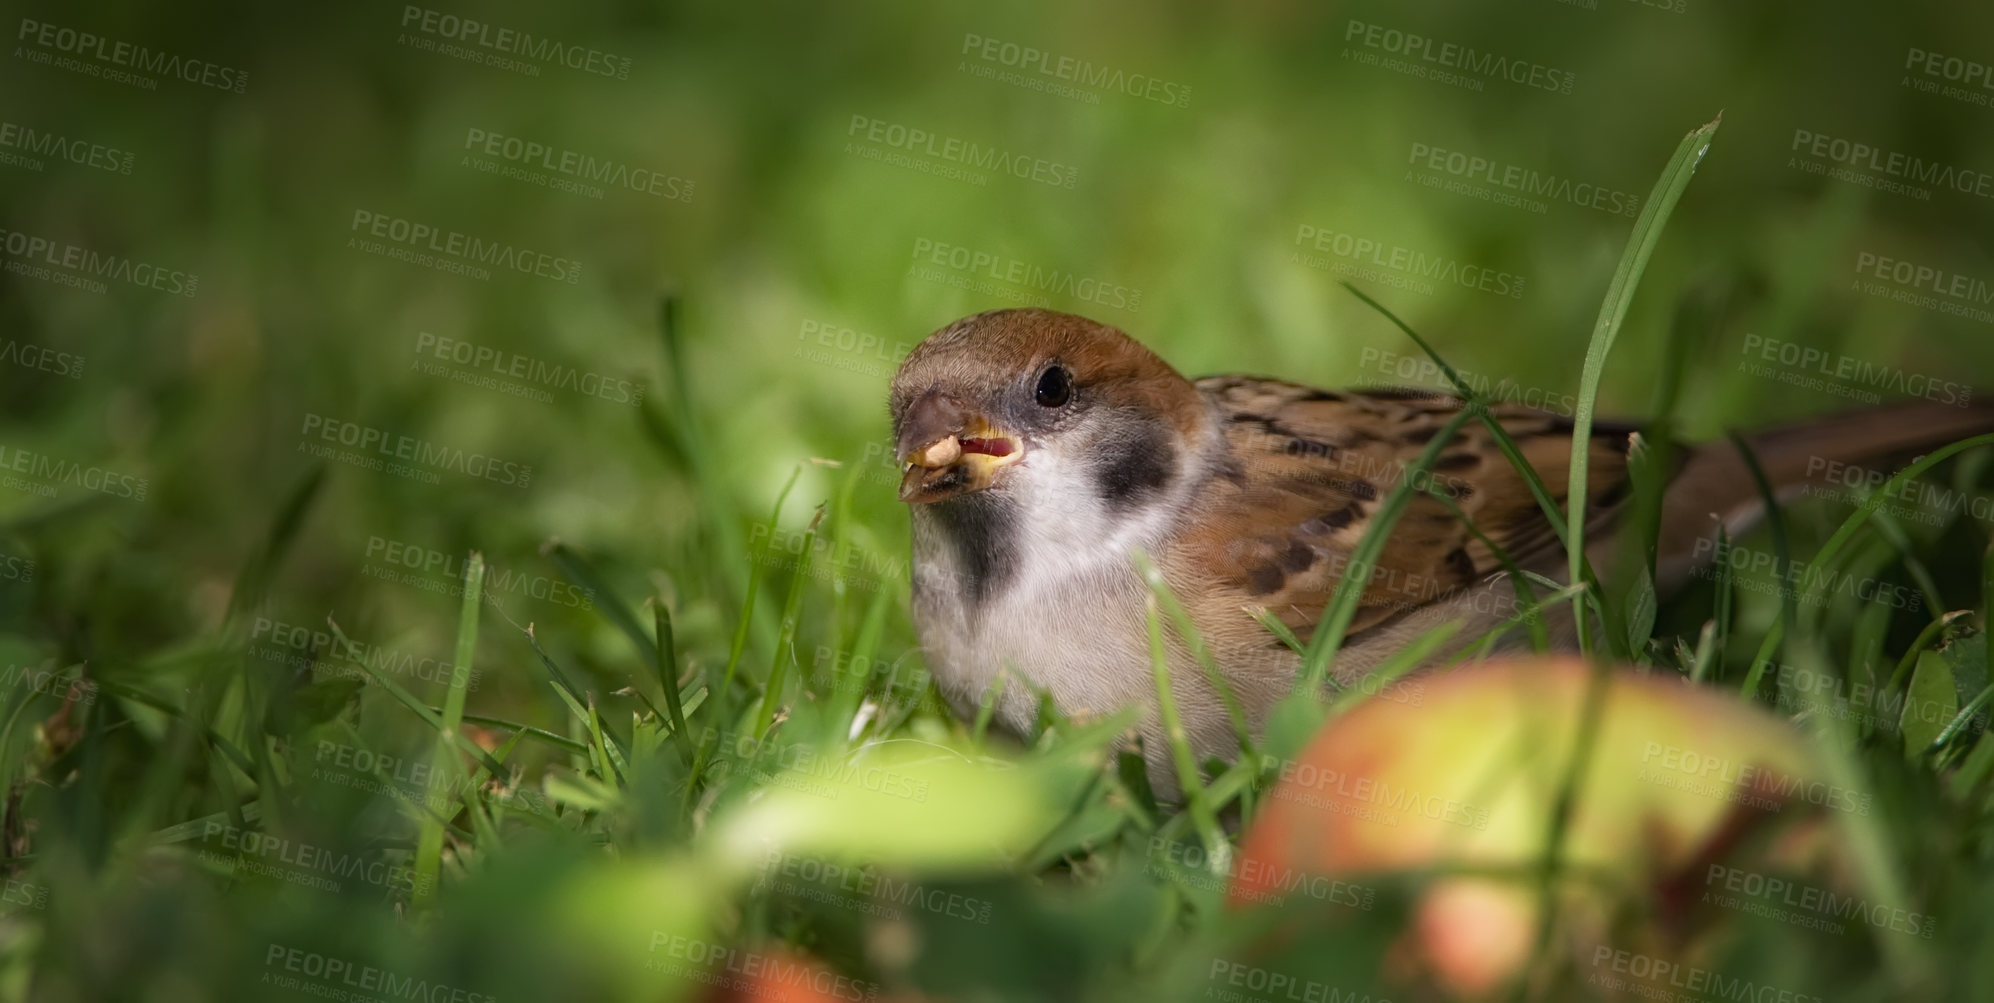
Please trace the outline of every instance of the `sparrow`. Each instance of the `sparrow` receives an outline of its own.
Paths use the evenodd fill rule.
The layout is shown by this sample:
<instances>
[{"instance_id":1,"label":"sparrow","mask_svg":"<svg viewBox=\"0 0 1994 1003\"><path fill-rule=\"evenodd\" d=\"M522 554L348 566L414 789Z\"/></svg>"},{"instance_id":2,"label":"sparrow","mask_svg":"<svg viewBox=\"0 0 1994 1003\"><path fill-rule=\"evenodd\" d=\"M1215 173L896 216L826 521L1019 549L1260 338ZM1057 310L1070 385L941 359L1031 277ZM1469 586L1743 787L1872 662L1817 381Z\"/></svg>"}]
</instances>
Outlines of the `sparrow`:
<instances>
[{"instance_id":1,"label":"sparrow","mask_svg":"<svg viewBox=\"0 0 1994 1003\"><path fill-rule=\"evenodd\" d=\"M1157 708L1149 628L1153 593L1134 559L1144 553L1178 601L1256 736L1274 705L1294 690L1301 658L1260 619L1272 615L1303 643L1311 637L1380 505L1465 402L1446 393L1394 388L1332 391L1260 376L1220 375L1190 380L1123 331L1079 316L1039 309L1003 309L961 319L930 334L903 361L890 385L889 409L912 527L912 620L932 678L953 711L968 718L985 699L1000 727L1029 735L1043 694L1069 717L1145 707L1138 733L1152 786L1163 797L1178 790ZM1414 639L1447 622L1461 627L1431 659L1443 659L1523 612L1509 567L1563 581L1569 557L1529 486L1480 420L1467 420L1450 436L1389 531L1332 665L1335 681L1348 686ZM1805 489L1808 464L1875 462L1990 429L1989 411L1919 401L1764 431L1746 440L1780 499ZM1761 512L1763 496L1737 447L1721 442L1682 450L1668 477L1654 546L1657 589L1666 594L1715 557L1718 532L1742 533ZM1613 560L1641 439L1636 425L1596 422L1587 444L1587 558ZM1226 700L1176 631L1166 624L1170 691L1197 762L1235 757L1239 742ZM1563 511L1575 428L1571 418L1515 404L1486 404ZM1554 647L1575 647L1568 603L1545 612ZM1513 629L1494 650L1530 644L1528 633Z\"/></svg>"}]
</instances>

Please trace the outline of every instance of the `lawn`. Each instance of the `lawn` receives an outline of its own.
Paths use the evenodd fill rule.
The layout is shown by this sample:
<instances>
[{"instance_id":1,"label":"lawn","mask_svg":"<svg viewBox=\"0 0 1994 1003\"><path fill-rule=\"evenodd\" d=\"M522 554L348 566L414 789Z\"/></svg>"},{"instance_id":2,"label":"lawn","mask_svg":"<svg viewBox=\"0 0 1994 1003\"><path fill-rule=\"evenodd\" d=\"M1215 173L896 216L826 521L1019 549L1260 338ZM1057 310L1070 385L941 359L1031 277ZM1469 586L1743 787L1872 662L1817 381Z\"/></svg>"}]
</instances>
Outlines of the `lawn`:
<instances>
[{"instance_id":1,"label":"lawn","mask_svg":"<svg viewBox=\"0 0 1994 1003\"><path fill-rule=\"evenodd\" d=\"M1406 968L1404 940L1445 868L1344 875L1274 904L1230 902L1241 830L1268 809L1309 735L1363 712L1374 687L1296 709L1258 757L1210 770L1195 801L1160 805L1117 744L1129 717L1046 714L1028 737L953 716L935 692L909 622L909 528L885 408L892 371L925 334L971 312L1038 304L1118 325L1188 374L1256 372L1321 386L1413 385L1490 399L1647 422L1686 442L1910 396L1966 403L1994 379L1994 138L1994 14L1966 5L1720 5L1703 0L1485 5L803 4L155 5L18 5L0 83L0 823L0 999L752 999L770 983L840 999L1405 1000L1441 992ZM1885 471L1829 469L1686 588L1653 601L1617 581L1582 598L1608 625L1588 653L1762 711L1865 808L1820 821L1837 870L1795 900L1728 869L1691 882L1731 903L1681 918L1652 888L1613 891L1607 954L1573 948L1565 899L1508 998L1625 998L1651 981L1674 999L1994 999L1994 742L1985 738L1994 493L1974 447L1884 489ZM1501 712L1442 718L1438 673L1424 727L1493 760ZM1518 887L1580 880L1553 867Z\"/></svg>"}]
</instances>

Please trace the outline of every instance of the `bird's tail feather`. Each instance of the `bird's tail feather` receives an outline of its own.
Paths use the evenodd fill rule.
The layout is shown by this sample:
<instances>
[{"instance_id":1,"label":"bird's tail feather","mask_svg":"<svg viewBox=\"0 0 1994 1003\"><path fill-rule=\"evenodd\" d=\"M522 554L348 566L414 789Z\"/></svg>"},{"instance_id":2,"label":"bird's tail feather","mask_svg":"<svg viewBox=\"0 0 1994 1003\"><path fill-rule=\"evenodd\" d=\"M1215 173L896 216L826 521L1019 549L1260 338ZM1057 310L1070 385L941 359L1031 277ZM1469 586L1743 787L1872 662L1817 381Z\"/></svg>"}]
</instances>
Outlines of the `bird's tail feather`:
<instances>
[{"instance_id":1,"label":"bird's tail feather","mask_svg":"<svg viewBox=\"0 0 1994 1003\"><path fill-rule=\"evenodd\" d=\"M1814 489L1847 490L1850 484L1878 483L1924 453L1959 440L1994 431L1994 407L1977 401L1959 407L1929 400L1916 400L1856 410L1757 431L1742 440L1762 469L1776 499L1783 503ZM1657 584L1664 588L1678 584L1714 558L1719 526L1732 538L1747 530L1764 516L1764 495L1735 442L1718 440L1693 448L1666 491L1657 537Z\"/></svg>"}]
</instances>

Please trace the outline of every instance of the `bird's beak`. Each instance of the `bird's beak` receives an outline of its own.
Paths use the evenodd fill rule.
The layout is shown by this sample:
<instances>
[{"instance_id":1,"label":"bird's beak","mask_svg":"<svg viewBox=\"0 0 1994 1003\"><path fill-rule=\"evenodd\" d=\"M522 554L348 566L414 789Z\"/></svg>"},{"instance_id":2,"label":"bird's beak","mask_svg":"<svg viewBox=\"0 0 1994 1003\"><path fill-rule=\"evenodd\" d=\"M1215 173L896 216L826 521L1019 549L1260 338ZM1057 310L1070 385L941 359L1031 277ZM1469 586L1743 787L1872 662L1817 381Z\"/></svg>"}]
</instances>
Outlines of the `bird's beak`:
<instances>
[{"instance_id":1,"label":"bird's beak","mask_svg":"<svg viewBox=\"0 0 1994 1003\"><path fill-rule=\"evenodd\" d=\"M896 458L906 467L898 497L909 504L924 504L987 488L1001 469L1021 461L1025 452L1022 438L998 428L981 414L963 407L958 401L932 389L914 402L903 419L896 447Z\"/></svg>"}]
</instances>

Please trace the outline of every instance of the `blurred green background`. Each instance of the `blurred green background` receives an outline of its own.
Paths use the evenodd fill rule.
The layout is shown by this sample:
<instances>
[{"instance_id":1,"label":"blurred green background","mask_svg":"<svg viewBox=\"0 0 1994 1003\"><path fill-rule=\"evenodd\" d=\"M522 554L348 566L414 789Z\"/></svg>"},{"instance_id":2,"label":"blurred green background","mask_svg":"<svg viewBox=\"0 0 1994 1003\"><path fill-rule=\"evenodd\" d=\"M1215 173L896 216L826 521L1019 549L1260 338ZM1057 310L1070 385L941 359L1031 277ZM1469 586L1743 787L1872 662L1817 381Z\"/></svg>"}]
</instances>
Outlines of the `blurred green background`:
<instances>
[{"instance_id":1,"label":"blurred green background","mask_svg":"<svg viewBox=\"0 0 1994 1003\"><path fill-rule=\"evenodd\" d=\"M764 572L740 660L745 683L791 657L804 684L822 684L879 599L875 657L914 672L905 602L906 518L893 496L884 393L894 365L925 333L969 312L1035 302L1120 325L1188 374L1252 371L1328 386L1406 382L1416 348L1336 283L1346 278L1393 308L1463 370L1553 404L1574 392L1587 337L1633 218L1554 194L1503 205L1515 184L1450 174L1448 153L1641 200L1684 132L1722 112L1723 129L1655 255L1606 376L1603 412L1650 414L1670 344L1689 345L1677 416L1688 436L1839 409L1851 396L1748 370L1768 343L1973 385L1994 372L1990 317L1891 299L1913 285L1859 270L1886 257L1975 281L1990 275L1990 195L1925 183L1923 196L1825 176L1797 129L1972 172L1994 170L1993 91L1912 68L1912 49L1994 64L1994 12L1970 5L1636 3L800 4L161 5L114 3L11 3L0 80L1 253L0 464L0 649L7 665L86 673L106 688L65 734L58 694L8 688L6 844L13 877L44 893L3 920L8 992L53 999L304 998L269 983L272 944L352 958L503 998L676 998L689 982L631 977L660 929L732 944L749 932L811 948L876 981L1022 1000L1117 983L1101 973L1158 943L1151 884L1126 871L1084 893L983 876L974 896L996 902L988 929L934 924L918 961L886 977L906 932L786 925L730 898L713 846L688 850L706 807L667 796L538 825L446 860L439 910L414 909L398 880L350 882L340 893L222 872L158 832L260 804L265 827L304 843L405 863L415 831L392 799L308 783L327 735L422 763L434 735L392 697L330 669L327 620L404 671L393 677L426 703L444 702L466 554L491 565L468 711L583 739L520 627L628 734L643 655L604 610L665 602L688 679L726 666L753 570ZM485 280L368 251L378 217L559 258L563 280L496 268ZM154 86L114 80L42 23L246 73L241 93L153 72ZM1457 69L1472 87L1381 66L1403 31L1570 78L1569 93ZM36 239L199 277L188 296L113 277L80 288L21 241ZM493 135L659 176L657 187L565 191ZM512 50L524 70L448 52L457 17L554 41L607 74ZM325 455L328 430L431 451L407 470L374 469ZM1504 293L1406 271L1412 258L1494 272ZM531 790L573 750L527 741L515 760ZM1078 796L1069 763L1052 763L1017 805ZM903 733L960 731L917 691ZM292 762L294 775L225 763L209 725L254 760ZM812 554L793 639L779 617L805 550ZM923 831L989 823L965 812L910 822ZM961 162L972 143L1026 174ZM824 501L836 535L804 536ZM767 512L800 469L777 522Z\"/></svg>"}]
</instances>

